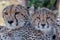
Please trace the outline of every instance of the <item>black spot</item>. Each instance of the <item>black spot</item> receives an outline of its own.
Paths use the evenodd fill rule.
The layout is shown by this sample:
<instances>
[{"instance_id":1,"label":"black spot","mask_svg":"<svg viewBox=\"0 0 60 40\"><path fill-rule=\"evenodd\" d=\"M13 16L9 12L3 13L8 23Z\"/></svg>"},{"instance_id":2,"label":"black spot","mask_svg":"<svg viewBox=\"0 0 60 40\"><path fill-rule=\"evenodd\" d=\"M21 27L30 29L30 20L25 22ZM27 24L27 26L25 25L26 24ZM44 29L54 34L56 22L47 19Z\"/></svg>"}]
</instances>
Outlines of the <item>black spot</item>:
<instances>
[{"instance_id":1,"label":"black spot","mask_svg":"<svg viewBox=\"0 0 60 40\"><path fill-rule=\"evenodd\" d=\"M16 20L16 26L18 26L18 21L16 17L16 13L14 16Z\"/></svg>"},{"instance_id":2,"label":"black spot","mask_svg":"<svg viewBox=\"0 0 60 40\"><path fill-rule=\"evenodd\" d=\"M38 30L38 34L39 33L42 31Z\"/></svg>"},{"instance_id":3,"label":"black spot","mask_svg":"<svg viewBox=\"0 0 60 40\"><path fill-rule=\"evenodd\" d=\"M15 12L15 15L19 14L21 12Z\"/></svg>"},{"instance_id":4,"label":"black spot","mask_svg":"<svg viewBox=\"0 0 60 40\"><path fill-rule=\"evenodd\" d=\"M60 26L60 25L56 25L59 26Z\"/></svg>"},{"instance_id":5,"label":"black spot","mask_svg":"<svg viewBox=\"0 0 60 40\"><path fill-rule=\"evenodd\" d=\"M5 15L8 15L7 11L6 13L5 11Z\"/></svg>"},{"instance_id":6,"label":"black spot","mask_svg":"<svg viewBox=\"0 0 60 40\"><path fill-rule=\"evenodd\" d=\"M55 39L56 37L56 35L53 35L52 38Z\"/></svg>"},{"instance_id":7,"label":"black spot","mask_svg":"<svg viewBox=\"0 0 60 40\"><path fill-rule=\"evenodd\" d=\"M42 40L44 40L43 37Z\"/></svg>"},{"instance_id":8,"label":"black spot","mask_svg":"<svg viewBox=\"0 0 60 40\"><path fill-rule=\"evenodd\" d=\"M1 38L1 40L2 40L2 39Z\"/></svg>"},{"instance_id":9,"label":"black spot","mask_svg":"<svg viewBox=\"0 0 60 40\"><path fill-rule=\"evenodd\" d=\"M41 19L39 17L36 18Z\"/></svg>"},{"instance_id":10,"label":"black spot","mask_svg":"<svg viewBox=\"0 0 60 40\"><path fill-rule=\"evenodd\" d=\"M27 7L28 10L30 7Z\"/></svg>"},{"instance_id":11,"label":"black spot","mask_svg":"<svg viewBox=\"0 0 60 40\"><path fill-rule=\"evenodd\" d=\"M47 17L48 20L50 17Z\"/></svg>"},{"instance_id":12,"label":"black spot","mask_svg":"<svg viewBox=\"0 0 60 40\"><path fill-rule=\"evenodd\" d=\"M0 27L0 29L1 29L1 28Z\"/></svg>"}]
</instances>

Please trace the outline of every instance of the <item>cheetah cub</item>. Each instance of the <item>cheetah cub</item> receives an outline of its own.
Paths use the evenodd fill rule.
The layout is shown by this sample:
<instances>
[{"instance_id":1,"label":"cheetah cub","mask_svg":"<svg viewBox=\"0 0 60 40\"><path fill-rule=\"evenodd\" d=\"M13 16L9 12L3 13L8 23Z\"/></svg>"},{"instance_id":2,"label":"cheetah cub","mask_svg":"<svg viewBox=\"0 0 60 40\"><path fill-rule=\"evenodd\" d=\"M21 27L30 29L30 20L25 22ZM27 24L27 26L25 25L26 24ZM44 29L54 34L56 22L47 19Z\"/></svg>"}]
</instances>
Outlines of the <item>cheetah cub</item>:
<instances>
[{"instance_id":1,"label":"cheetah cub","mask_svg":"<svg viewBox=\"0 0 60 40\"><path fill-rule=\"evenodd\" d=\"M26 10L23 6L19 5L9 5L11 6L7 6L7 7L3 9L2 14L3 12L3 18L6 24L6 27L10 29L13 29L18 28L24 26L25 23L28 15L27 16L27 11Z\"/></svg>"},{"instance_id":2,"label":"cheetah cub","mask_svg":"<svg viewBox=\"0 0 60 40\"><path fill-rule=\"evenodd\" d=\"M44 40L45 37L44 36L43 32L41 32L40 30L36 30L32 27L34 26L28 25L30 27L26 27L27 25L28 23L29 25L29 21L26 19L28 19L28 15L26 9L19 5L15 6L17 5L13 6L15 5L11 5L7 7L3 10L3 17L5 21L7 28L12 29L11 31L7 32L4 33L0 35L0 39L3 40ZM26 23L27 23L27 24L26 25Z\"/></svg>"},{"instance_id":3,"label":"cheetah cub","mask_svg":"<svg viewBox=\"0 0 60 40\"><path fill-rule=\"evenodd\" d=\"M57 30L56 19L56 15L52 12L54 11L52 11L47 8L41 8L37 10L36 10L34 14L32 15L31 20L31 24L35 26L32 26L37 30L42 30L40 31L44 32L44 34L47 38L47 40L51 40L55 39L58 33ZM53 37L54 37L54 38L53 39Z\"/></svg>"}]
</instances>

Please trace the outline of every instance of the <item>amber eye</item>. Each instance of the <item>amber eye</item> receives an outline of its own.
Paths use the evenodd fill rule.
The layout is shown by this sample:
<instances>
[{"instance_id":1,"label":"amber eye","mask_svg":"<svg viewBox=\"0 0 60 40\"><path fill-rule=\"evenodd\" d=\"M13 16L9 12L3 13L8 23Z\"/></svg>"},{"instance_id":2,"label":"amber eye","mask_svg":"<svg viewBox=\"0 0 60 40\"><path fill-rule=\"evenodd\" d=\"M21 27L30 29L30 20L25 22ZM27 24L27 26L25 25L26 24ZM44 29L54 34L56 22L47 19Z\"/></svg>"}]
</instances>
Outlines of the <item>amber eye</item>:
<instances>
[{"instance_id":1,"label":"amber eye","mask_svg":"<svg viewBox=\"0 0 60 40\"><path fill-rule=\"evenodd\" d=\"M15 12L15 15L19 14L21 12Z\"/></svg>"},{"instance_id":2,"label":"amber eye","mask_svg":"<svg viewBox=\"0 0 60 40\"><path fill-rule=\"evenodd\" d=\"M6 13L5 11L5 15L8 15L7 11Z\"/></svg>"}]
</instances>

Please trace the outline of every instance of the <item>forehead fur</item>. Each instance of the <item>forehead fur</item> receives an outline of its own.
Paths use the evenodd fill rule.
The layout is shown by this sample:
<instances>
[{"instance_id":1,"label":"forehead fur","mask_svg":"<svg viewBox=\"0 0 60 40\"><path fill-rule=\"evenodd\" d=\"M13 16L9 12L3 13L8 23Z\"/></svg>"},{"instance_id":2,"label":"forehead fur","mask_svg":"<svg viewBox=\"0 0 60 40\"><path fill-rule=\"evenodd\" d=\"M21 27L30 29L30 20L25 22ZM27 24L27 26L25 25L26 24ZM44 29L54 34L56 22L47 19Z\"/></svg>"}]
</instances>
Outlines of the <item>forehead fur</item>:
<instances>
[{"instance_id":1,"label":"forehead fur","mask_svg":"<svg viewBox=\"0 0 60 40\"><path fill-rule=\"evenodd\" d=\"M3 12L12 11L19 12L24 13L22 12L26 13L27 11L26 12L27 9L22 6L18 4L19 5L10 5L4 8L3 11Z\"/></svg>"},{"instance_id":2,"label":"forehead fur","mask_svg":"<svg viewBox=\"0 0 60 40\"><path fill-rule=\"evenodd\" d=\"M11 10L14 5L11 5L6 7L2 10L5 12L9 10Z\"/></svg>"},{"instance_id":3,"label":"forehead fur","mask_svg":"<svg viewBox=\"0 0 60 40\"><path fill-rule=\"evenodd\" d=\"M53 15L53 12L47 8L40 8L39 11L39 13L46 14L52 13Z\"/></svg>"}]
</instances>

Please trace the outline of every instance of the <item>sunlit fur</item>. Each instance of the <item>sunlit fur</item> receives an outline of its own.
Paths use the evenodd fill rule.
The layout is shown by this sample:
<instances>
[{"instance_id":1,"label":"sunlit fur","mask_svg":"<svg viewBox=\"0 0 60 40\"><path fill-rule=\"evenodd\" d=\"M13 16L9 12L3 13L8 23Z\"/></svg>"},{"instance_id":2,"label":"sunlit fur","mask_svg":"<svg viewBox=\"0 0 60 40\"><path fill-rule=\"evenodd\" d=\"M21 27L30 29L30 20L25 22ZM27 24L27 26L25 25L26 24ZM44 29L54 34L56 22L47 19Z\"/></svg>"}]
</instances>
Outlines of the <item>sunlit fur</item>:
<instances>
[{"instance_id":1,"label":"sunlit fur","mask_svg":"<svg viewBox=\"0 0 60 40\"><path fill-rule=\"evenodd\" d=\"M3 9L2 14L3 12L3 17L6 24L7 28L13 29L18 28L24 26L24 24L27 18L27 12L26 8L25 8L22 6L18 4L19 5L13 5L7 6L7 7Z\"/></svg>"}]
</instances>

